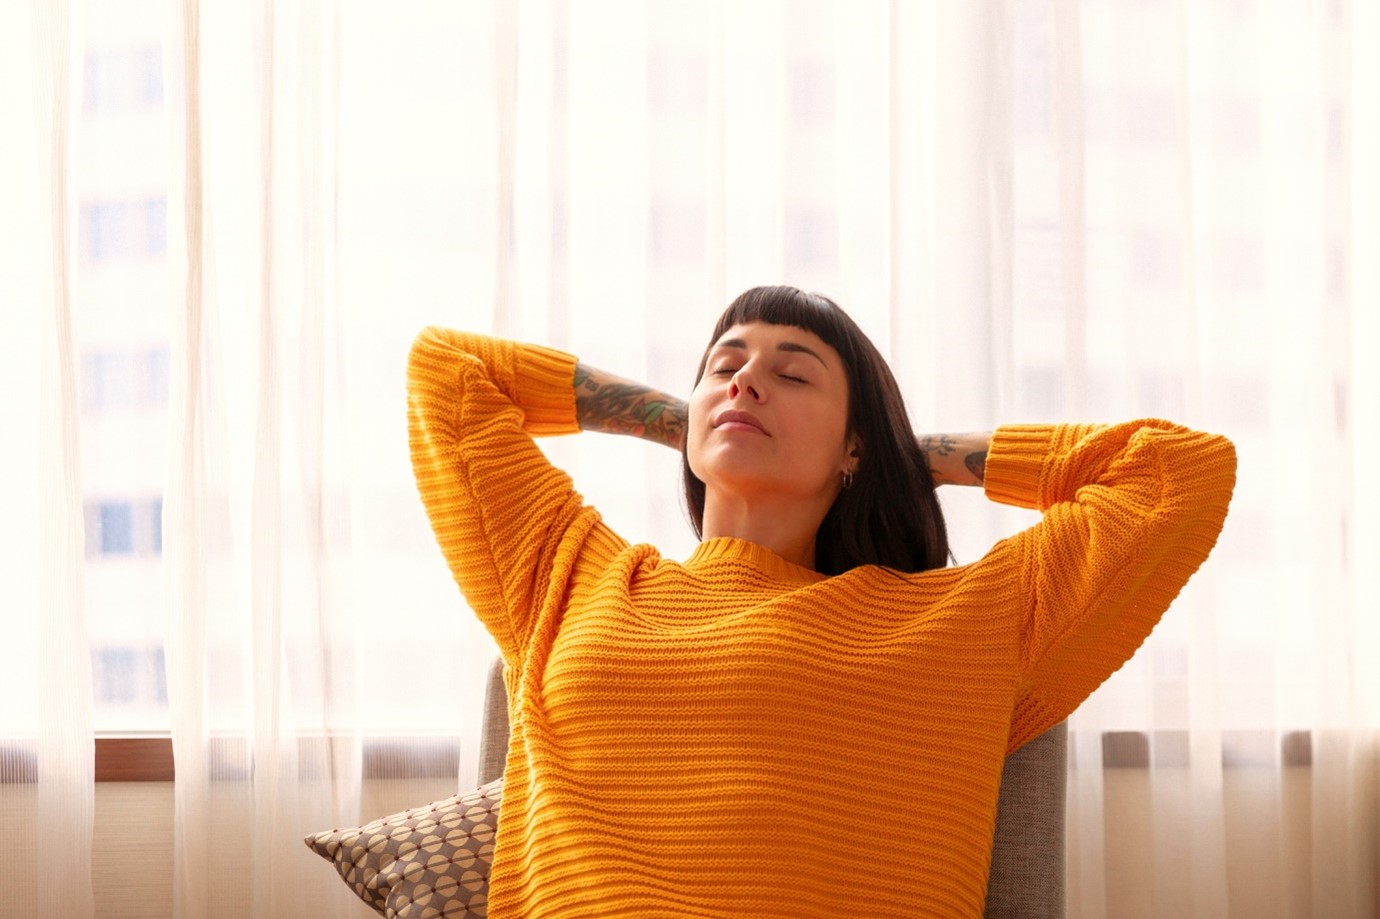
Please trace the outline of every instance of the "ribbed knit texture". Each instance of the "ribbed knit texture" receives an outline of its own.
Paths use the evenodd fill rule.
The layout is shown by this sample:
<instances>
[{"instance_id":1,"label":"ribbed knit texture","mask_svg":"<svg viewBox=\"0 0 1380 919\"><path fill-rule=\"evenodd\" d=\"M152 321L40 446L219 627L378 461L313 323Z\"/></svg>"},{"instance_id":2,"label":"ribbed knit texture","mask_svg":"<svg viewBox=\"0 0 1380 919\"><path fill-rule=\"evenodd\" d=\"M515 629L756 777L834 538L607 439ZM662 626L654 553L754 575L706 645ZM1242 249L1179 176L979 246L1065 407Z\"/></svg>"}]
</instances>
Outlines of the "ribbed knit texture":
<instances>
[{"instance_id":1,"label":"ribbed knit texture","mask_svg":"<svg viewBox=\"0 0 1380 919\"><path fill-rule=\"evenodd\" d=\"M442 551L472 608L494 635L507 661L513 730L489 909L493 917L730 916L981 916L1004 755L1064 718L1133 653L1216 541L1234 484L1235 452L1229 440L1155 420L1108 426L1006 426L995 432L985 470L991 499L1043 511L1041 523L999 543L977 563L907 576L867 566L828 579L741 539L710 538L683 564L613 534L537 447L531 436L576 431L572 357L553 350L430 328L417 339L408 368L410 441L417 482Z\"/></svg>"}]
</instances>

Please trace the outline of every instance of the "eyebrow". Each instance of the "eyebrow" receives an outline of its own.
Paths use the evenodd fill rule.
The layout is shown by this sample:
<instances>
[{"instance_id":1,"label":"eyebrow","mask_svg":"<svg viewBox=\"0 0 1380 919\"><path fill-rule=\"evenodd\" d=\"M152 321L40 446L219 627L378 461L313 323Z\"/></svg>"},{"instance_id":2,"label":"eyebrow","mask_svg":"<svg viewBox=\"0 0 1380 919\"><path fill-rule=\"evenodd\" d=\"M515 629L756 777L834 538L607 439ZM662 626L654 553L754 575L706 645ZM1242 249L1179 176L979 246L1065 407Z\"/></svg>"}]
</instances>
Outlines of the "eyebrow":
<instances>
[{"instance_id":1,"label":"eyebrow","mask_svg":"<svg viewBox=\"0 0 1380 919\"><path fill-rule=\"evenodd\" d=\"M806 354L816 359L828 370L828 364L816 351L802 344L791 341L783 341L777 344L777 351L793 352ZM747 349L747 343L742 338L733 338L720 341L715 345L715 349L724 348Z\"/></svg>"}]
</instances>

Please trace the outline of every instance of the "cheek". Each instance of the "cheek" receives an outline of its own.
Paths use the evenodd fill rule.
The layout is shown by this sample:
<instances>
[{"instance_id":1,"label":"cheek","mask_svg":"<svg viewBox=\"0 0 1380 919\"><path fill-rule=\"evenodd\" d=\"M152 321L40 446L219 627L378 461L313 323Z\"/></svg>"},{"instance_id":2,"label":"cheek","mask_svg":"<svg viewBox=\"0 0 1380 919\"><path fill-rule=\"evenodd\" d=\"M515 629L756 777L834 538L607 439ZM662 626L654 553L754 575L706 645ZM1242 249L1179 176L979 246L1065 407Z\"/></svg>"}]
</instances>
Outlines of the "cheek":
<instances>
[{"instance_id":1,"label":"cheek","mask_svg":"<svg viewBox=\"0 0 1380 919\"><path fill-rule=\"evenodd\" d=\"M707 399L704 385L697 385L690 395L688 406L686 440L686 456L692 472L702 479L700 460L703 450L704 435L707 428Z\"/></svg>"},{"instance_id":2,"label":"cheek","mask_svg":"<svg viewBox=\"0 0 1380 919\"><path fill-rule=\"evenodd\" d=\"M688 402L687 429L687 438L688 442L702 436L707 426L708 406L709 399L706 387L702 384L696 386L690 395Z\"/></svg>"},{"instance_id":3,"label":"cheek","mask_svg":"<svg viewBox=\"0 0 1380 919\"><path fill-rule=\"evenodd\" d=\"M815 472L831 472L847 454L847 432L846 415L831 408L818 414L807 427L808 433L800 440L798 447L809 460L810 465Z\"/></svg>"}]
</instances>

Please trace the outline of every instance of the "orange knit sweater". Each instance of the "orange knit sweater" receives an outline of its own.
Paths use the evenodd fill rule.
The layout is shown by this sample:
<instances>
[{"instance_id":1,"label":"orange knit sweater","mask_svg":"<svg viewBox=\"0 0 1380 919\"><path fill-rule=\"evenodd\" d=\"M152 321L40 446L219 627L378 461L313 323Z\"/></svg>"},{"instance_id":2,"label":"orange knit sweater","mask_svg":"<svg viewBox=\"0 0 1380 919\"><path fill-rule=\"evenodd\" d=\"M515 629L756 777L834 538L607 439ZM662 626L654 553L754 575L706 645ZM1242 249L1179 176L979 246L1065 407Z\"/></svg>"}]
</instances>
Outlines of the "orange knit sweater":
<instances>
[{"instance_id":1,"label":"orange knit sweater","mask_svg":"<svg viewBox=\"0 0 1380 919\"><path fill-rule=\"evenodd\" d=\"M614 534L535 445L532 436L575 432L574 358L549 349L429 328L413 346L408 375L410 442L417 483L442 551L470 605L494 635L506 659L512 729L500 830L489 895L491 917L728 916L981 916L1003 756L1065 717L1133 653L1216 541L1234 484L1235 454L1230 441L1157 420L1105 426L1011 426L995 431L986 465L986 492L995 501L1042 510L1043 520L966 565L904 576L868 565L828 579L738 538L706 539L683 564Z\"/></svg>"}]
</instances>

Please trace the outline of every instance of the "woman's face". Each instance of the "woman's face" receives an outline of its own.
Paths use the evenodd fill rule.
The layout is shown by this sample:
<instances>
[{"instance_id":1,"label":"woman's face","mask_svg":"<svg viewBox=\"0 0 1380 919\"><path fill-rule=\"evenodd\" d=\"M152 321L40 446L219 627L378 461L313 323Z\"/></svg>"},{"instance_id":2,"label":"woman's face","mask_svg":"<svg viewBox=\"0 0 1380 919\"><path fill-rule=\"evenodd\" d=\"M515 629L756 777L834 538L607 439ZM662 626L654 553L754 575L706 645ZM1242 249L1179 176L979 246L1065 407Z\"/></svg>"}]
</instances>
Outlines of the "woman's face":
<instances>
[{"instance_id":1,"label":"woman's face","mask_svg":"<svg viewBox=\"0 0 1380 919\"><path fill-rule=\"evenodd\" d=\"M691 469L709 490L755 498L770 496L804 500L825 499L826 510L841 486L843 471L857 468L847 433L849 395L847 376L838 353L813 333L796 327L751 322L730 327L710 348L703 374L690 397L687 454Z\"/></svg>"}]
</instances>

